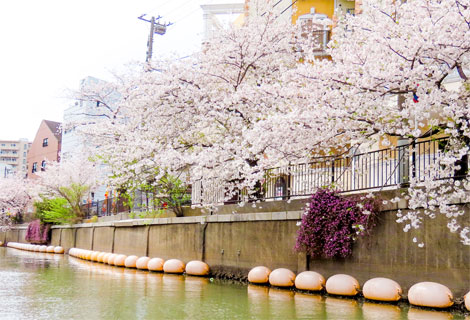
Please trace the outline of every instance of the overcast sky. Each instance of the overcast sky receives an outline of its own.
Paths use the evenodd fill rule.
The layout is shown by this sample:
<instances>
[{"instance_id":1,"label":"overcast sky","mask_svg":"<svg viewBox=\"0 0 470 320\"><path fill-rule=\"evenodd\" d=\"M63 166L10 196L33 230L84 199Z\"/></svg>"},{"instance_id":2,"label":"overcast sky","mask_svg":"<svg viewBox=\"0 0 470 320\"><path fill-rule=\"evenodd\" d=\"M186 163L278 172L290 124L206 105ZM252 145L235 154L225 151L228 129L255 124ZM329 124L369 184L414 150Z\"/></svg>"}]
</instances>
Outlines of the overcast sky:
<instances>
[{"instance_id":1,"label":"overcast sky","mask_svg":"<svg viewBox=\"0 0 470 320\"><path fill-rule=\"evenodd\" d=\"M15 0L13 1L0 1L0 111L0 140L26 138L32 141L42 119L62 121L63 112L72 102L66 98L68 89L77 90L80 79L89 75L104 79L111 79L110 71L118 71L128 62L145 60L149 24L136 18L144 13L163 16L162 22L170 21L175 23L169 27L165 36L155 36L154 47L154 55L168 55L172 53L182 56L198 49L202 34L202 15L201 4L227 2L206 0L59 0ZM238 0L232 2L244 2Z\"/></svg>"}]
</instances>

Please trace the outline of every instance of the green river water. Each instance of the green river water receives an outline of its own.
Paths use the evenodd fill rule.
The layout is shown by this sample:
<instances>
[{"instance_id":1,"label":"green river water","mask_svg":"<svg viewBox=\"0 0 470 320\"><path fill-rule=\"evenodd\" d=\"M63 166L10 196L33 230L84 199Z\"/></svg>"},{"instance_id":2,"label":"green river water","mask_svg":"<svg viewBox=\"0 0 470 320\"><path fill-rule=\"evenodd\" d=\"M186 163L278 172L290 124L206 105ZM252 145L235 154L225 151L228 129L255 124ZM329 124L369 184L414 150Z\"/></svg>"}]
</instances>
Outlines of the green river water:
<instances>
[{"instance_id":1,"label":"green river water","mask_svg":"<svg viewBox=\"0 0 470 320\"><path fill-rule=\"evenodd\" d=\"M425 320L452 319L470 319L462 314L457 314L366 302L319 295L296 293L292 291L258 286L231 283L226 281L195 277L164 274L121 268L80 260L67 256L30 252L7 248L0 248L0 319L209 319L378 319L421 319Z\"/></svg>"}]
</instances>

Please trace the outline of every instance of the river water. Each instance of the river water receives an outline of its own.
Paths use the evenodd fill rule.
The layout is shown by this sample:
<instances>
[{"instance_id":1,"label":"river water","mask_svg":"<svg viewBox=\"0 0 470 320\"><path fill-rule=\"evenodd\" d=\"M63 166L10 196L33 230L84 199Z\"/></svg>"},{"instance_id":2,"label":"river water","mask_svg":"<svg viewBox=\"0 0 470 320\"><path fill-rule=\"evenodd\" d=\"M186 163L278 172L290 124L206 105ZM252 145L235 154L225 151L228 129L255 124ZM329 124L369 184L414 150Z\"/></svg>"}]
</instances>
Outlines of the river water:
<instances>
[{"instance_id":1,"label":"river water","mask_svg":"<svg viewBox=\"0 0 470 320\"><path fill-rule=\"evenodd\" d=\"M309 294L297 293L292 291L258 286L233 283L225 281L204 278L156 273L115 267L81 260L65 255L56 255L23 251L10 248L0 248L0 319L195 319L365 319L369 320L402 319L467 319L461 314L455 314L382 304Z\"/></svg>"}]
</instances>

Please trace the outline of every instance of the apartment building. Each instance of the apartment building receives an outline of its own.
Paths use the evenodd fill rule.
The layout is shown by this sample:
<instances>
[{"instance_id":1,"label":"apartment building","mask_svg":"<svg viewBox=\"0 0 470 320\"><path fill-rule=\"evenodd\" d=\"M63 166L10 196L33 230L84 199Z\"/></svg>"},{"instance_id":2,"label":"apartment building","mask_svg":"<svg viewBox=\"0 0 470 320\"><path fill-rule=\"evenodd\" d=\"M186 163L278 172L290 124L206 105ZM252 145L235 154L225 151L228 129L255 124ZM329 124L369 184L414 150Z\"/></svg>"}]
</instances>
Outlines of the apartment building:
<instances>
[{"instance_id":1,"label":"apartment building","mask_svg":"<svg viewBox=\"0 0 470 320\"><path fill-rule=\"evenodd\" d=\"M2 169L0 176L3 177L14 174L19 174L25 176L27 172L27 155L31 145L32 144L26 140L28 139L21 139L19 140L0 140L0 166Z\"/></svg>"},{"instance_id":2,"label":"apartment building","mask_svg":"<svg viewBox=\"0 0 470 320\"><path fill-rule=\"evenodd\" d=\"M85 127L89 124L94 124L104 117L103 114L112 111L107 107L113 108L119 98L118 94L114 91L108 89L106 81L90 76L81 80L79 86L79 90L85 97L90 92L98 91L103 96L99 98L105 101L93 100L88 95L88 99L78 100L74 101L73 105L64 110L61 151L61 157L65 160L85 154L90 154L99 153L99 145L87 138L79 132L76 126ZM90 199L94 201L97 200L104 200L107 194L111 193L109 189L106 185L101 185L90 192ZM100 168L103 173L110 173L109 167L102 164ZM105 102L106 106L101 103Z\"/></svg>"},{"instance_id":3,"label":"apartment building","mask_svg":"<svg viewBox=\"0 0 470 320\"><path fill-rule=\"evenodd\" d=\"M62 136L60 128L62 123L47 120L43 120L40 125L30 149L27 158L28 169L27 178L36 178L35 172L45 170L47 161L60 161L60 156Z\"/></svg>"}]
</instances>

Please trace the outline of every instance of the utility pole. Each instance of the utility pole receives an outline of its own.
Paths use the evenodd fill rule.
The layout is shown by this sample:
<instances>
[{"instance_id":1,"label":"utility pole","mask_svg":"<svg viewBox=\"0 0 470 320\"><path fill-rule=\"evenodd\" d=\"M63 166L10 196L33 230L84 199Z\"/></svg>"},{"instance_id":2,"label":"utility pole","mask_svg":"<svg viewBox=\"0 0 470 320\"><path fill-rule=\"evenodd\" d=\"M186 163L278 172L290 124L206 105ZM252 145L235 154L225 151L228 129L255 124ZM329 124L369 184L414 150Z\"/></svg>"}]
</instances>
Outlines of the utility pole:
<instances>
[{"instance_id":1,"label":"utility pole","mask_svg":"<svg viewBox=\"0 0 470 320\"><path fill-rule=\"evenodd\" d=\"M147 46L146 62L149 63L151 60L153 52L153 38L154 34L164 35L166 32L166 28L171 25L173 24L171 23L160 23L159 21L162 17L160 16L156 17L152 16L150 20L145 18L146 14L141 15L137 18L139 19L150 23L150 31Z\"/></svg>"}]
</instances>

